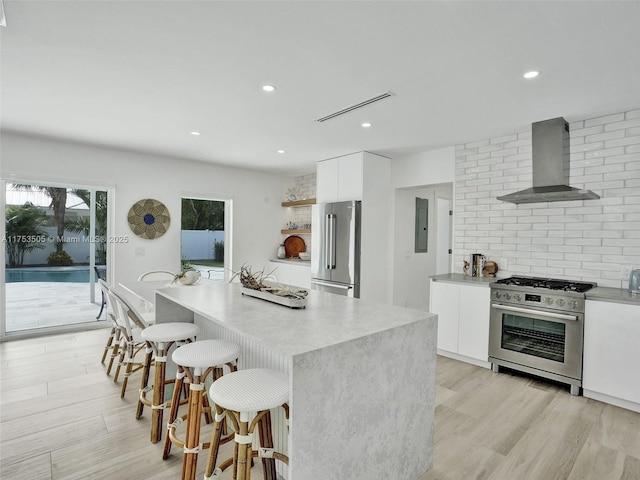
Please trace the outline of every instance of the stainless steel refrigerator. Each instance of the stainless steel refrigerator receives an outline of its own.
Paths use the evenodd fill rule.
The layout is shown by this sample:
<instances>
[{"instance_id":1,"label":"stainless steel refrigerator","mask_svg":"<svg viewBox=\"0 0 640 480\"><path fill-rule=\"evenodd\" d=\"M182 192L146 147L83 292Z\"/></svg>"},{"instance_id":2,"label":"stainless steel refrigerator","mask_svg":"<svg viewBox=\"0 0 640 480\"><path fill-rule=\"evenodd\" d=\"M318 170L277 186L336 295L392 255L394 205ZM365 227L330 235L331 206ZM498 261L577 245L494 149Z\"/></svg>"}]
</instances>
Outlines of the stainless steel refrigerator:
<instances>
[{"instance_id":1,"label":"stainless steel refrigerator","mask_svg":"<svg viewBox=\"0 0 640 480\"><path fill-rule=\"evenodd\" d=\"M361 224L361 201L348 201L342 202L319 204L312 207L312 240L313 250L311 264L311 288L356 298L360 298L360 246Z\"/></svg>"}]
</instances>

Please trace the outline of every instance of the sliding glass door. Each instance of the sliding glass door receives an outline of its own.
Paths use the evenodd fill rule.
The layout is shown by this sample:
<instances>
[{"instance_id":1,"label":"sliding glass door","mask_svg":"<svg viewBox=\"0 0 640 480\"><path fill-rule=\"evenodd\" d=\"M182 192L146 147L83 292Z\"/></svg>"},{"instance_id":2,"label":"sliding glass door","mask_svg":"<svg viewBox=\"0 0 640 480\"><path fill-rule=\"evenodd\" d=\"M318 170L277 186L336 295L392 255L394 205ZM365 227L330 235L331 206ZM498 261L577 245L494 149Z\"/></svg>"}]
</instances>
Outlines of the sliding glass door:
<instances>
[{"instance_id":1,"label":"sliding glass door","mask_svg":"<svg viewBox=\"0 0 640 480\"><path fill-rule=\"evenodd\" d=\"M106 321L106 313L101 309L102 299L96 280L98 275L106 277L107 254L108 192L104 189L73 185L51 184L22 181L4 182L5 193L2 211L4 218L4 249L3 301L4 311L2 329L2 336L42 329L49 329L75 324Z\"/></svg>"}]
</instances>

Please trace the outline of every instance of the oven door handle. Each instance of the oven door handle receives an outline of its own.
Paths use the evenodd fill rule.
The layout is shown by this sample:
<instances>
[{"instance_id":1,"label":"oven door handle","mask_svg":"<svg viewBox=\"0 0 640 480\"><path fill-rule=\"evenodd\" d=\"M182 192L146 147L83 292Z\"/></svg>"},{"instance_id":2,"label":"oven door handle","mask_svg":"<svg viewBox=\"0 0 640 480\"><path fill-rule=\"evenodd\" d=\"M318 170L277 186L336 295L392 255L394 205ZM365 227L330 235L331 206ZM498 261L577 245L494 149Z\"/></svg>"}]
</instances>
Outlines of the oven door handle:
<instances>
[{"instance_id":1,"label":"oven door handle","mask_svg":"<svg viewBox=\"0 0 640 480\"><path fill-rule=\"evenodd\" d=\"M491 304L491 307L506 311L529 314L534 314L540 316L545 316L562 320L577 321L578 317L574 315L569 315L557 313L535 310L512 306L508 306L500 304Z\"/></svg>"}]
</instances>

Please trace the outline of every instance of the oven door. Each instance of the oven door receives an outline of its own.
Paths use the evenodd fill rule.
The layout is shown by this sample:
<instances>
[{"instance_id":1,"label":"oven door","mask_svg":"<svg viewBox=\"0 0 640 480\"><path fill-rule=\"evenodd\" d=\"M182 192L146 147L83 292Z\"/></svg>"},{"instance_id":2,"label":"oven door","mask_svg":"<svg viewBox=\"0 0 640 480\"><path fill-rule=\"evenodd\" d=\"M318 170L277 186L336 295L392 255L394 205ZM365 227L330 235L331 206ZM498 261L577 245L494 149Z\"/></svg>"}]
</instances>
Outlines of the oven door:
<instances>
[{"instance_id":1,"label":"oven door","mask_svg":"<svg viewBox=\"0 0 640 480\"><path fill-rule=\"evenodd\" d=\"M492 303L490 321L489 356L497 360L501 360L566 377L582 380L582 356L584 315L579 313L563 313Z\"/></svg>"}]
</instances>

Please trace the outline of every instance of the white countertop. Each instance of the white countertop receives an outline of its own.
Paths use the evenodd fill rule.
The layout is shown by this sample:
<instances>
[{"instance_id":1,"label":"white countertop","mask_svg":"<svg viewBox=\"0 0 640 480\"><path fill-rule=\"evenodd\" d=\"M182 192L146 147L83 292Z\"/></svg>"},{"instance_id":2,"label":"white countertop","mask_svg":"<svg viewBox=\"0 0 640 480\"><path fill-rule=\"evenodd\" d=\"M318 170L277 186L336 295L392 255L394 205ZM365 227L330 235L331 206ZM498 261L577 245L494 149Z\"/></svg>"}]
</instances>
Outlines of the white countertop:
<instances>
[{"instance_id":1,"label":"white countertop","mask_svg":"<svg viewBox=\"0 0 640 480\"><path fill-rule=\"evenodd\" d=\"M368 302L314 290L309 291L307 307L303 309L294 309L241 294L241 284L206 282L193 286L160 289L156 293L179 305L238 333L251 338L281 354L291 356L316 350L372 335L377 333L424 320L437 322L437 316L428 312Z\"/></svg>"},{"instance_id":2,"label":"white countertop","mask_svg":"<svg viewBox=\"0 0 640 480\"><path fill-rule=\"evenodd\" d=\"M270 258L269 260L270 262L283 263L295 265L302 266L310 267L311 261L309 260L303 260L299 258L287 258L283 259L275 258Z\"/></svg>"},{"instance_id":3,"label":"white countertop","mask_svg":"<svg viewBox=\"0 0 640 480\"><path fill-rule=\"evenodd\" d=\"M449 273L445 274L442 274L429 277L434 281L444 282L449 283L461 283L466 285L489 286L490 284L495 282L499 278L491 277L474 277L462 274L456 273Z\"/></svg>"}]
</instances>

